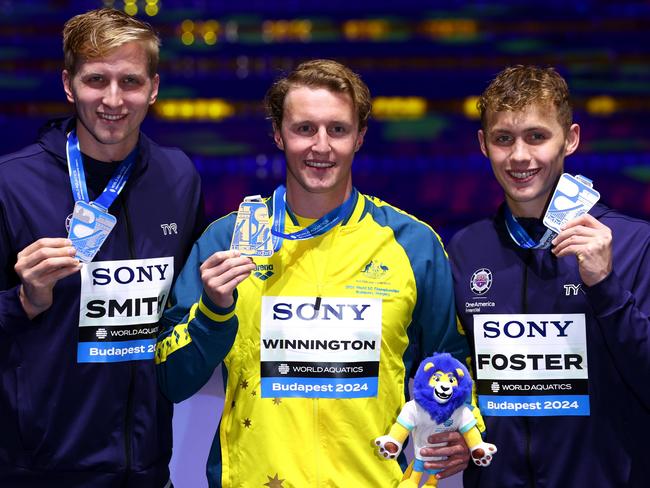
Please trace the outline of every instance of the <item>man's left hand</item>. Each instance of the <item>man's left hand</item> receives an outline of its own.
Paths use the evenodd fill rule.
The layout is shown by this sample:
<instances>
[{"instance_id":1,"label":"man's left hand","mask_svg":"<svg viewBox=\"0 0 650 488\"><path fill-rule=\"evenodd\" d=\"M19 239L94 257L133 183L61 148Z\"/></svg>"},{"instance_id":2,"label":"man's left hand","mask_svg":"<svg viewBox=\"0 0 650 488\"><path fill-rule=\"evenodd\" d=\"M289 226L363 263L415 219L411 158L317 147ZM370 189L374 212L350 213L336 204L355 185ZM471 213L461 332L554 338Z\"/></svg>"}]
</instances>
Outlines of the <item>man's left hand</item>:
<instances>
[{"instance_id":1,"label":"man's left hand","mask_svg":"<svg viewBox=\"0 0 650 488\"><path fill-rule=\"evenodd\" d=\"M601 223L588 213L572 220L566 224L552 242L554 246L552 251L558 258L570 255L576 255L578 262L580 275L584 284L588 286L593 286L607 277L612 272L612 234L610 228Z\"/></svg>"},{"instance_id":2,"label":"man's left hand","mask_svg":"<svg viewBox=\"0 0 650 488\"><path fill-rule=\"evenodd\" d=\"M428 443L433 444L446 443L446 445L435 447L425 447L420 450L420 455L428 457L446 457L446 459L438 461L427 461L423 464L425 469L440 469L441 471L435 475L437 479L443 479L449 477L462 471L467 467L469 460L469 449L462 435L457 431L434 434L428 437Z\"/></svg>"}]
</instances>

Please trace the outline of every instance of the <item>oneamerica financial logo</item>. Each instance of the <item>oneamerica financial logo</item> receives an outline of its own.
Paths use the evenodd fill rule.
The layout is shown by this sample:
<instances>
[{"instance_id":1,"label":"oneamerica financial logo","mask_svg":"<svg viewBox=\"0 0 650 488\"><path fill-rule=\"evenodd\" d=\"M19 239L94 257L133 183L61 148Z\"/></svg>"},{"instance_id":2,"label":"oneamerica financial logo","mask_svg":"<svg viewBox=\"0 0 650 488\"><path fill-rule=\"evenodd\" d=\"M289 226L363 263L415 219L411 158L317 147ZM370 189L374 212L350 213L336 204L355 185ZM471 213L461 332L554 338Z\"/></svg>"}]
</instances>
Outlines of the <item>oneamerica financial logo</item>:
<instances>
[{"instance_id":1,"label":"oneamerica financial logo","mask_svg":"<svg viewBox=\"0 0 650 488\"><path fill-rule=\"evenodd\" d=\"M264 281L274 275L273 264L268 264L264 265L257 265L253 274L254 276L262 281Z\"/></svg>"},{"instance_id":2,"label":"oneamerica financial logo","mask_svg":"<svg viewBox=\"0 0 650 488\"><path fill-rule=\"evenodd\" d=\"M470 280L470 288L472 292L478 295L483 295L488 292L492 284L492 274L490 270L486 268L480 268L474 272Z\"/></svg>"}]
</instances>

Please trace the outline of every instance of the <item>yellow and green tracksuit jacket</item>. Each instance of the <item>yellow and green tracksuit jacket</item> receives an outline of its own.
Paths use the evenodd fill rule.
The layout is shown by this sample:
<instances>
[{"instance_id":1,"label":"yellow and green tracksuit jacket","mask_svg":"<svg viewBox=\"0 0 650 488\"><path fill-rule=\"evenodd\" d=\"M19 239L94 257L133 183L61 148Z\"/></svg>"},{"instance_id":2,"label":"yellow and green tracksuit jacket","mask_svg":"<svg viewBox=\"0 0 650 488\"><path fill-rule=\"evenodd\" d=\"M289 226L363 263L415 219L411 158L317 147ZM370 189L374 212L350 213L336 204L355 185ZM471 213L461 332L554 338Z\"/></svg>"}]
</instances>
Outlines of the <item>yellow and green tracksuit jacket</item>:
<instances>
[{"instance_id":1,"label":"yellow and green tracksuit jacket","mask_svg":"<svg viewBox=\"0 0 650 488\"><path fill-rule=\"evenodd\" d=\"M408 396L408 382L421 360L436 351L448 351L464 362L468 353L466 340L457 329L449 261L438 236L428 225L377 199L354 192L355 206L349 219L321 236L301 241L284 240L281 249L270 258L254 258L258 269L238 286L232 309L219 309L203 292L198 267L214 252L229 248L237 214L231 214L212 223L197 242L175 286L157 346L156 359L161 390L175 403L186 399L202 387L220 363L224 365L225 402L220 427L208 459L209 487L256 487L271 486L287 488L345 487L395 487L403 474L398 462L382 460L376 454L373 439L387 432ZM262 395L261 337L266 319L262 315L262 303L275 303L283 302L276 317L287 318L303 302L311 304L301 312L308 320L324 310L332 322L320 321L327 336L327 323L339 327L337 312L350 312L346 305L336 309L336 300L379 303L377 353L374 374L375 396L351 398L305 398L288 396L284 393ZM320 344L345 343L337 340L357 325L352 319L334 331ZM303 227L297 217L287 212L285 232L294 232ZM300 350L305 364L322 365L309 350ZM322 298L323 308L314 307L317 297ZM315 342L303 341L305 348Z\"/></svg>"}]
</instances>

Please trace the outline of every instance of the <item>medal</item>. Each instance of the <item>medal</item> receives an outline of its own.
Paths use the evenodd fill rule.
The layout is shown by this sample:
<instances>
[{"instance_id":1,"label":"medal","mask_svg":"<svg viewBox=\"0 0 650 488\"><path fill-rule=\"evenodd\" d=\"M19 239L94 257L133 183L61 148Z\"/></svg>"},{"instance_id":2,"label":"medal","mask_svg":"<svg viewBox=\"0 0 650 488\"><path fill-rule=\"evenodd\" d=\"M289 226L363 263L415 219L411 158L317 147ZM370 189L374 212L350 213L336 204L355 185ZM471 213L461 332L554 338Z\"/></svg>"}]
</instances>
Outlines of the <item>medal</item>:
<instances>
[{"instance_id":1,"label":"medal","mask_svg":"<svg viewBox=\"0 0 650 488\"><path fill-rule=\"evenodd\" d=\"M75 204L70 225L68 238L72 241L72 245L76 250L76 257L81 261L85 263L90 263L113 228L117 220L114 216L97 208L87 202L79 201Z\"/></svg>"},{"instance_id":2,"label":"medal","mask_svg":"<svg viewBox=\"0 0 650 488\"><path fill-rule=\"evenodd\" d=\"M260 195L245 197L238 210L237 217L230 247L231 250L238 250L242 256L257 257L270 257L274 252L271 236L271 229L267 206L262 200Z\"/></svg>"},{"instance_id":3,"label":"medal","mask_svg":"<svg viewBox=\"0 0 650 488\"><path fill-rule=\"evenodd\" d=\"M543 219L544 225L557 233L561 232L561 227L568 222L588 212L599 199L600 195L593 187L592 181L581 175L574 176L564 173L559 180Z\"/></svg>"}]
</instances>

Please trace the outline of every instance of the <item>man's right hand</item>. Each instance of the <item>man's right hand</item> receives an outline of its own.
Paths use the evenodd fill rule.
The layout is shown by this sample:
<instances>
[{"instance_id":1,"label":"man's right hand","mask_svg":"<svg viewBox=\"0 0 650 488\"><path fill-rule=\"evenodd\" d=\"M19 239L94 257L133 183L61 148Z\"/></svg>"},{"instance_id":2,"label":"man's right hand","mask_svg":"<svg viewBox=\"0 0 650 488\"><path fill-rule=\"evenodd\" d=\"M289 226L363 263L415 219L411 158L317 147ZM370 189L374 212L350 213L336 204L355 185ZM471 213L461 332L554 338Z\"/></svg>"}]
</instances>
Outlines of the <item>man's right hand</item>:
<instances>
[{"instance_id":1,"label":"man's right hand","mask_svg":"<svg viewBox=\"0 0 650 488\"><path fill-rule=\"evenodd\" d=\"M250 257L243 257L239 251L228 250L216 252L209 257L200 267L200 274L204 289L211 301L216 305L222 308L229 308L234 302L233 293L238 284L248 277L255 268L255 264Z\"/></svg>"},{"instance_id":2,"label":"man's right hand","mask_svg":"<svg viewBox=\"0 0 650 488\"><path fill-rule=\"evenodd\" d=\"M14 268L21 281L19 295L21 303L27 315L31 319L51 307L53 299L53 289L57 281L81 270L81 263L74 256L76 252L70 240L65 238L41 238L18 253Z\"/></svg>"}]
</instances>

